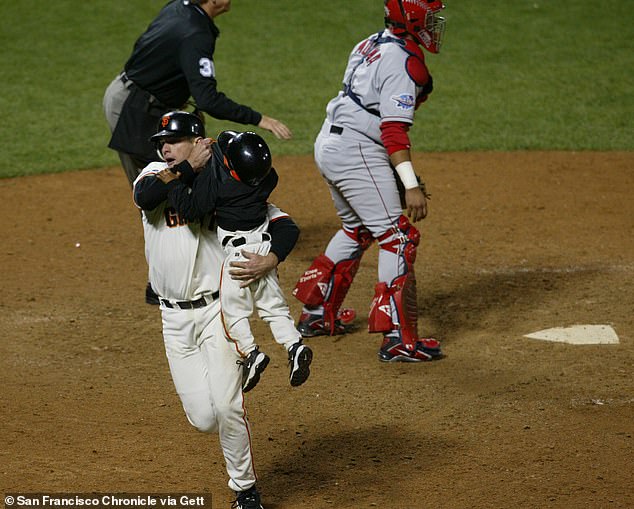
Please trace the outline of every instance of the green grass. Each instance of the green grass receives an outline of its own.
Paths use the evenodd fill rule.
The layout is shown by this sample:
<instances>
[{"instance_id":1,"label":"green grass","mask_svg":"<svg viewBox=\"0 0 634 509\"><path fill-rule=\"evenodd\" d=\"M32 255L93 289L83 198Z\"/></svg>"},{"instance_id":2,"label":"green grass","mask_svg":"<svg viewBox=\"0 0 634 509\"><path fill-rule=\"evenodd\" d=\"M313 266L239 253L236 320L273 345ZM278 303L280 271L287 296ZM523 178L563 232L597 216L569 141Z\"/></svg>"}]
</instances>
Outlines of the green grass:
<instances>
[{"instance_id":1,"label":"green grass","mask_svg":"<svg viewBox=\"0 0 634 509\"><path fill-rule=\"evenodd\" d=\"M491 0L487 3L447 0L447 30L442 54L427 57L435 82L435 92L419 111L411 136L414 149L434 151L548 149L581 150L633 150L634 138L634 7L629 0L607 0L599 4L586 0L547 2L540 0ZM108 133L101 107L104 88L122 67L135 40L165 2L155 0L105 1L36 0L29 2L1 2L0 101L5 156L0 167L0 177L117 165L116 154L106 148ZM263 132L275 154L311 154L313 141L323 117L327 101L338 91L347 56L354 42L383 26L381 0L333 0L321 2L234 0L232 12L216 19L222 32L215 55L220 91L288 124L295 136L291 142L280 142ZM209 119L209 134L238 126Z\"/></svg>"}]
</instances>

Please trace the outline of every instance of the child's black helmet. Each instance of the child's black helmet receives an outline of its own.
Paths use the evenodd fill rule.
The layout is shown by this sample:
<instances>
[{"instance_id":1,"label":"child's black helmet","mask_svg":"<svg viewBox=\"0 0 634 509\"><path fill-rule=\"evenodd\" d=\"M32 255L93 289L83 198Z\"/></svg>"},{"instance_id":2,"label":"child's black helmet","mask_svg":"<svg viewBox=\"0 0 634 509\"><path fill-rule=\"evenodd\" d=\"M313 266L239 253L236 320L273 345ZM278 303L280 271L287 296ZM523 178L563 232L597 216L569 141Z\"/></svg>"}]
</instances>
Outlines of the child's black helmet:
<instances>
[{"instance_id":1,"label":"child's black helmet","mask_svg":"<svg viewBox=\"0 0 634 509\"><path fill-rule=\"evenodd\" d=\"M251 186L257 186L269 173L271 169L272 159L269 147L261 136L253 132L246 132L224 131L219 134L217 141L220 147L227 160L228 165L234 178Z\"/></svg>"}]
</instances>

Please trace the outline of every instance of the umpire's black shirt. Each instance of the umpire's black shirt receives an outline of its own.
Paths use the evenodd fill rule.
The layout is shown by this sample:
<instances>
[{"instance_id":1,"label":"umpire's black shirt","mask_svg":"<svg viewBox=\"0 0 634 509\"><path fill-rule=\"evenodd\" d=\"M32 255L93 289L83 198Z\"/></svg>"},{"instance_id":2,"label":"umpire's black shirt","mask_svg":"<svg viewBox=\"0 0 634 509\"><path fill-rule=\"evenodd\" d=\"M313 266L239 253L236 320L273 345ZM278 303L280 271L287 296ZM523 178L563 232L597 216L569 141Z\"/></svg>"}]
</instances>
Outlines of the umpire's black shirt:
<instances>
[{"instance_id":1,"label":"umpire's black shirt","mask_svg":"<svg viewBox=\"0 0 634 509\"><path fill-rule=\"evenodd\" d=\"M126 76L138 86L150 93L167 106L174 109L181 108L192 95L199 108L217 119L234 121L239 123L257 125L262 118L261 114L248 107L236 103L217 90L213 55L219 31L213 21L199 6L185 3L181 0L172 0L162 10L136 42L131 56L125 65Z\"/></svg>"}]
</instances>

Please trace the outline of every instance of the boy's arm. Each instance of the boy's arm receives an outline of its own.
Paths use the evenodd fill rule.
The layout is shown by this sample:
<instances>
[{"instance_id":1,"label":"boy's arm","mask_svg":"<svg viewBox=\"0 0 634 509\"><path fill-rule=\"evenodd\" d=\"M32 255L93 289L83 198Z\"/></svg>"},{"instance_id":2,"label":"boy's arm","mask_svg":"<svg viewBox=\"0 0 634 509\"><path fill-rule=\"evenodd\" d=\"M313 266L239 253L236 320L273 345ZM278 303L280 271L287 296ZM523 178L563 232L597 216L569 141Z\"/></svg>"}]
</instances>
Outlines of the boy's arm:
<instances>
[{"instance_id":1,"label":"boy's arm","mask_svg":"<svg viewBox=\"0 0 634 509\"><path fill-rule=\"evenodd\" d=\"M168 200L171 206L175 208L179 215L188 221L202 220L208 214L214 211L217 197L216 182L210 163L193 179L194 173L186 160L169 170L164 170L159 174L161 179L166 183ZM191 188L187 187L186 183L191 183Z\"/></svg>"},{"instance_id":2,"label":"boy's arm","mask_svg":"<svg viewBox=\"0 0 634 509\"><path fill-rule=\"evenodd\" d=\"M283 216L270 222L268 230L271 236L271 253L276 254L279 263L285 260L296 244L299 237L300 231L296 223L288 216Z\"/></svg>"}]
</instances>

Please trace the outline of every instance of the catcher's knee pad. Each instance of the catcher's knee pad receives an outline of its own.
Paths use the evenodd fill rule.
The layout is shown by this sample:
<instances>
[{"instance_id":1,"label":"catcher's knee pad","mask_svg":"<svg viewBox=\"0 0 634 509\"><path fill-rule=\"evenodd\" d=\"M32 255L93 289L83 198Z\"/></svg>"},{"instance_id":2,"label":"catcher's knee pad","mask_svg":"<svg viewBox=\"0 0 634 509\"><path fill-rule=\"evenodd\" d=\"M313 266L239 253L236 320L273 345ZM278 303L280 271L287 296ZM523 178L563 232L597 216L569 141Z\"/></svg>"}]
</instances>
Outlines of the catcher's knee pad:
<instances>
[{"instance_id":1,"label":"catcher's knee pad","mask_svg":"<svg viewBox=\"0 0 634 509\"><path fill-rule=\"evenodd\" d=\"M370 247L374 240L374 238L369 230L362 226L353 229L349 229L345 227L342 229L344 233L358 244L361 251L365 251Z\"/></svg>"},{"instance_id":2,"label":"catcher's knee pad","mask_svg":"<svg viewBox=\"0 0 634 509\"><path fill-rule=\"evenodd\" d=\"M418 315L416 285L416 280L413 272L409 272L394 279L389 287L385 282L378 282L375 288L375 295L372 302L368 322L368 332L387 332L398 330L403 343L408 350L415 349L418 338Z\"/></svg>"},{"instance_id":3,"label":"catcher's knee pad","mask_svg":"<svg viewBox=\"0 0 634 509\"><path fill-rule=\"evenodd\" d=\"M413 265L415 261L417 252L417 248L420 242L420 233L418 229L411 224L405 215L401 215L396 225L386 232L378 237L379 245L380 249L383 249L399 255L402 255L409 269L413 271Z\"/></svg>"}]
</instances>

